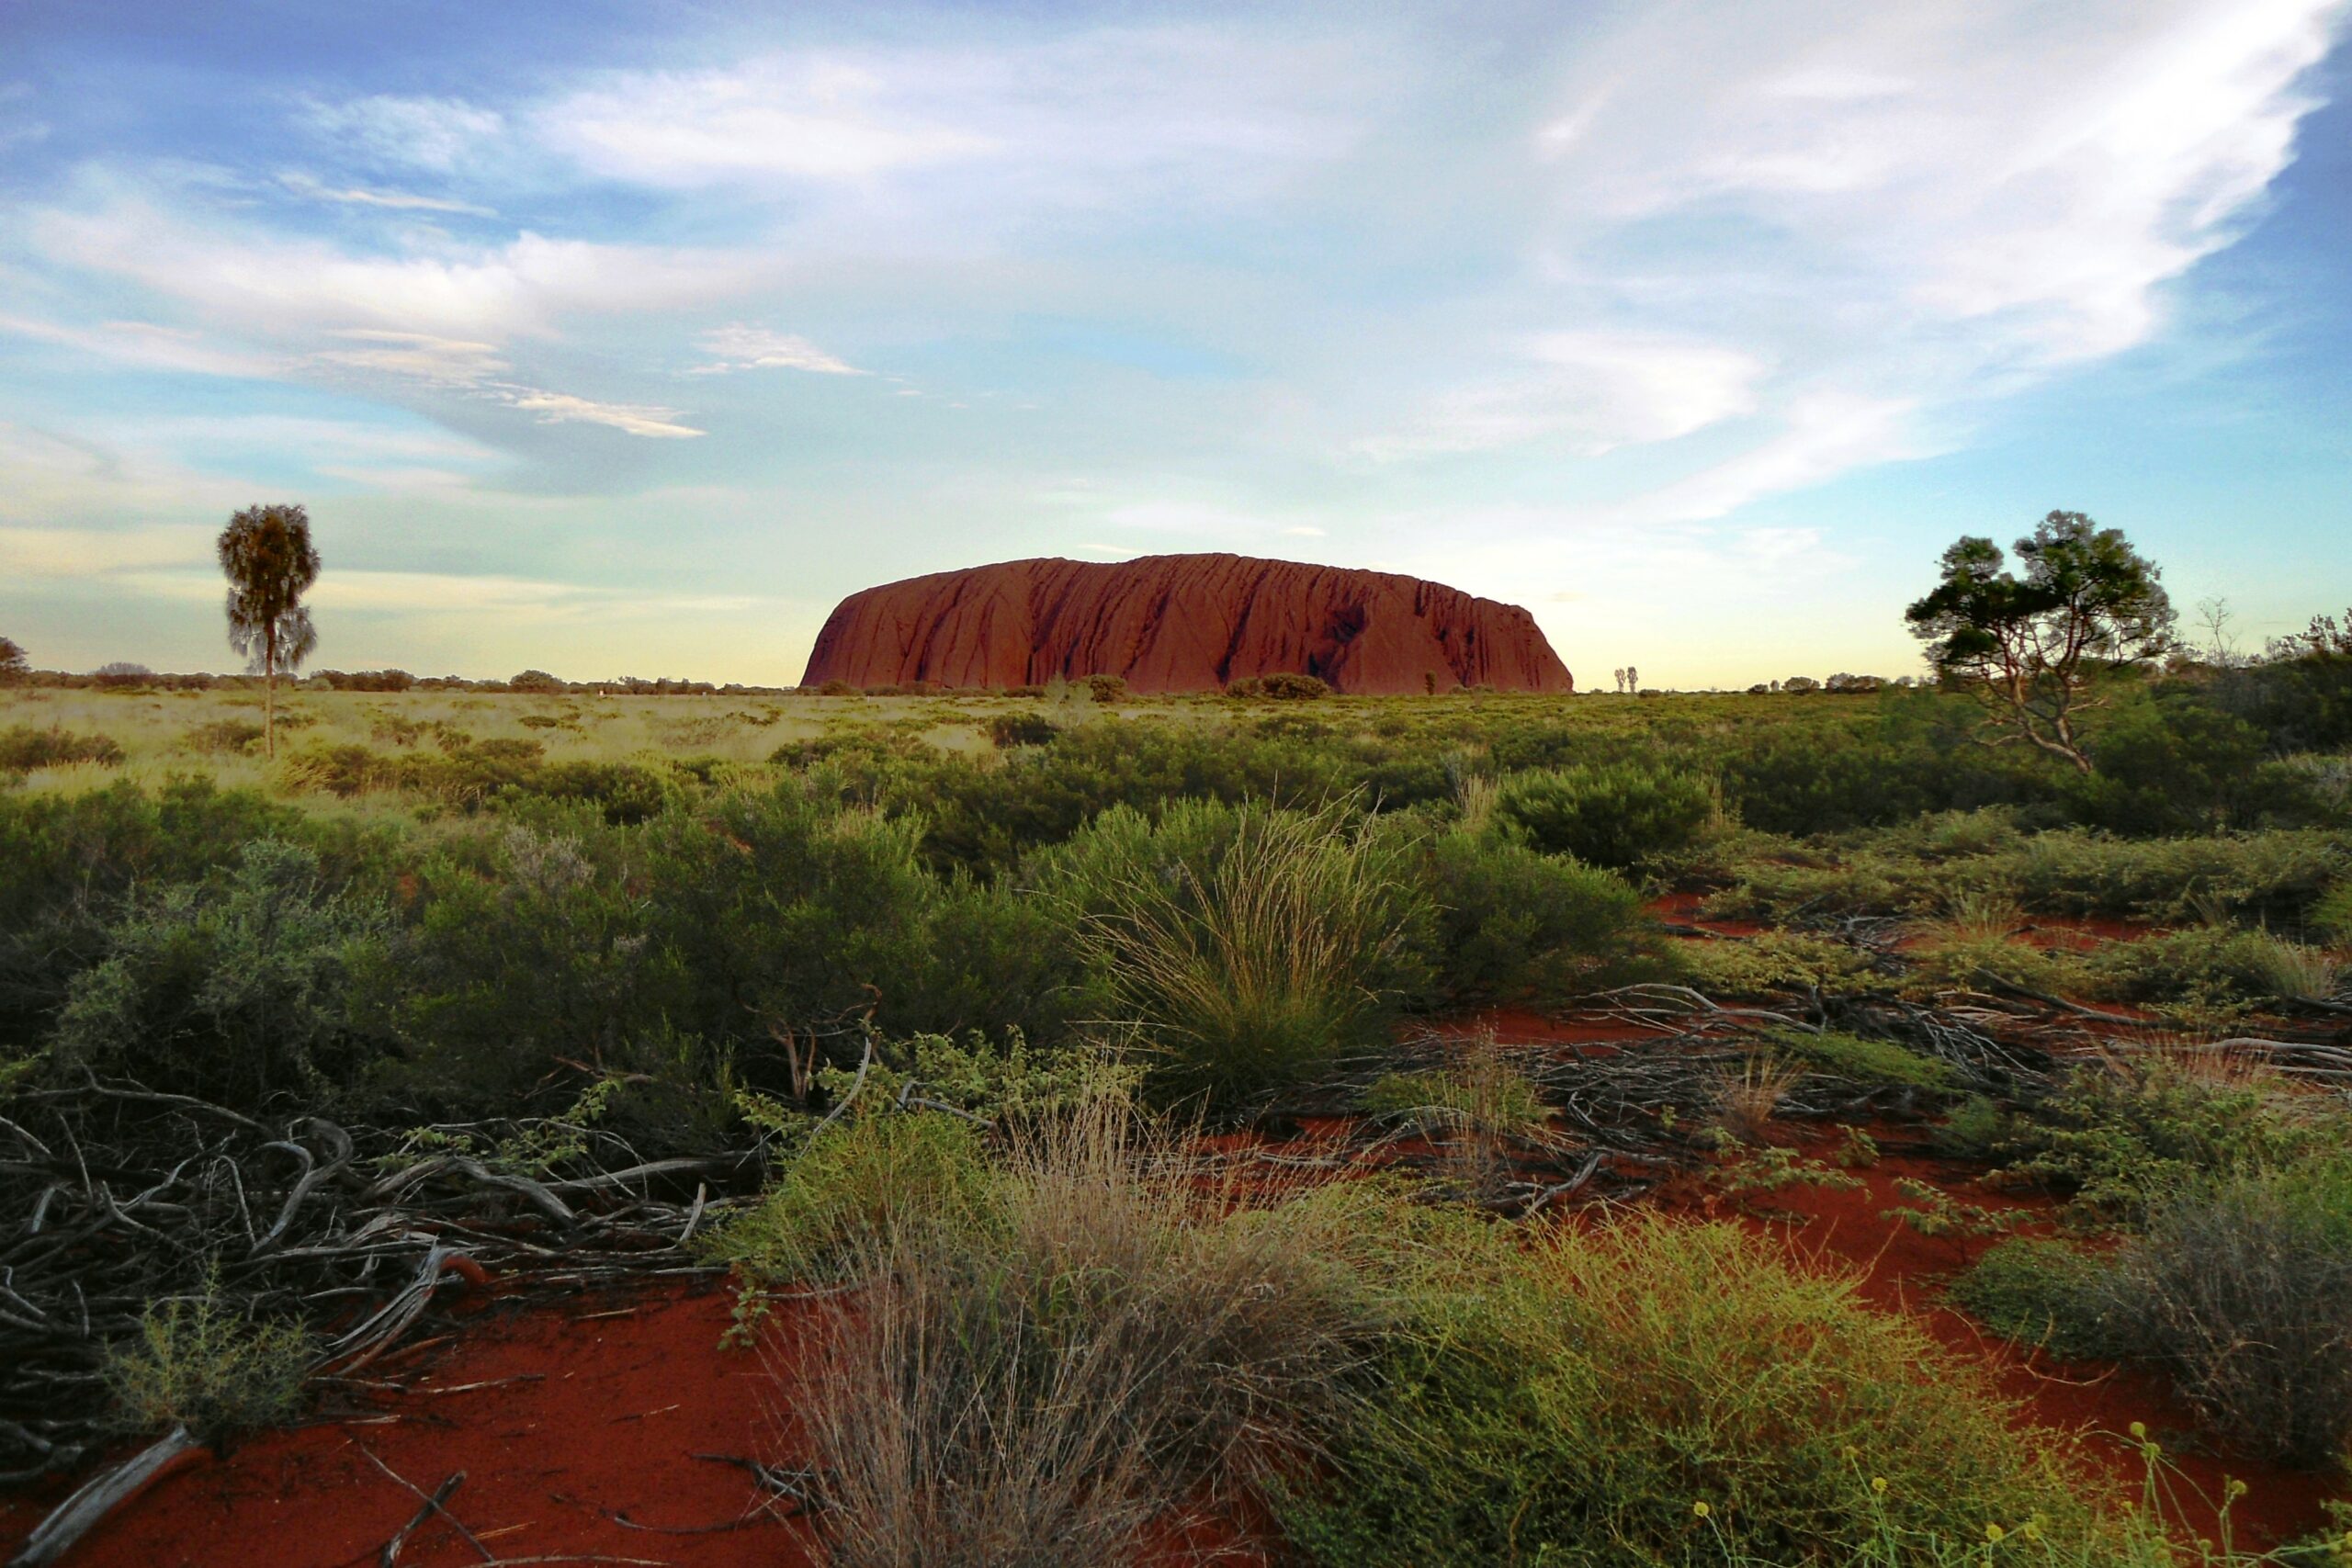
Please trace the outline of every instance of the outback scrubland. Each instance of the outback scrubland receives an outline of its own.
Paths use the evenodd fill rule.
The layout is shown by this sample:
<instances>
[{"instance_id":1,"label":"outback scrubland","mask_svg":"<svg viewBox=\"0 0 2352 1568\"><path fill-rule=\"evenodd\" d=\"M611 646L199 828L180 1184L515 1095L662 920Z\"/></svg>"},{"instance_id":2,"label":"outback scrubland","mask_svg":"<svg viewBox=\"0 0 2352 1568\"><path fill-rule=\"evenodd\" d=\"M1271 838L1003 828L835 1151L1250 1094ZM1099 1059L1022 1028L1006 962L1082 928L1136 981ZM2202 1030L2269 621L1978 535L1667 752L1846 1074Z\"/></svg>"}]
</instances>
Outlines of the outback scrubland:
<instances>
[{"instance_id":1,"label":"outback scrubland","mask_svg":"<svg viewBox=\"0 0 2352 1568\"><path fill-rule=\"evenodd\" d=\"M1341 698L1281 681L1243 694L1132 701L1107 681L1012 695L281 690L275 756L264 753L257 690L18 684L0 706L0 1468L46 1504L105 1457L354 1416L485 1281L524 1303L588 1288L725 1278L737 1358L765 1356L783 1420L741 1480L778 1520L762 1560L884 1564L1270 1560L1329 1563L2192 1563L2346 1561L2352 1417L2352 649L2316 635L2262 660L2115 677L2085 743L2089 766L1984 740L1979 705L1933 687L1833 694ZM642 1536L637 1560L717 1561L700 1538Z\"/></svg>"}]
</instances>

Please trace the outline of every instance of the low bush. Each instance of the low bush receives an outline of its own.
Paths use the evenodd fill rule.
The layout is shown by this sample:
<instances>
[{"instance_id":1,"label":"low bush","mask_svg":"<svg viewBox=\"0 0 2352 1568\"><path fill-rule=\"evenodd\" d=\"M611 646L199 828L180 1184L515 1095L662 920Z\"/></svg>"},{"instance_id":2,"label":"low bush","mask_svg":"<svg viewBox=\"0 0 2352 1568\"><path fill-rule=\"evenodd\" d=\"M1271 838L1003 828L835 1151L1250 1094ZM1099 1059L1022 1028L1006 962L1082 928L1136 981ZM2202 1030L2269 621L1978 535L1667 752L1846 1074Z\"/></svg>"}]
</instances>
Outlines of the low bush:
<instances>
[{"instance_id":1,"label":"low bush","mask_svg":"<svg viewBox=\"0 0 2352 1568\"><path fill-rule=\"evenodd\" d=\"M1310 701L1329 697L1333 691L1327 682L1312 675L1289 672L1274 672L1264 676L1248 677L1230 682L1224 690L1227 696L1241 700Z\"/></svg>"},{"instance_id":2,"label":"low bush","mask_svg":"<svg viewBox=\"0 0 2352 1568\"><path fill-rule=\"evenodd\" d=\"M277 840L248 842L234 871L209 882L175 884L134 903L106 931L104 957L75 977L51 1038L51 1054L60 1070L87 1070L242 1107L260 1107L280 1091L300 1090L314 1104L349 1086L384 1045L355 1017L350 985L353 967L368 963L390 938L389 914L381 906L325 889L316 852Z\"/></svg>"},{"instance_id":3,"label":"low bush","mask_svg":"<svg viewBox=\"0 0 2352 1568\"><path fill-rule=\"evenodd\" d=\"M978 1133L972 1124L947 1114L882 1111L853 1115L826 1128L798 1152L756 1205L733 1219L712 1238L711 1254L733 1263L749 1280L764 1284L802 1284L836 1279L866 1259L884 1238L977 1223L987 1199L988 1176Z\"/></svg>"},{"instance_id":4,"label":"low bush","mask_svg":"<svg viewBox=\"0 0 2352 1568\"><path fill-rule=\"evenodd\" d=\"M1839 1031L1774 1030L1770 1038L1780 1052L1803 1063L1809 1071L1861 1084L1931 1089L1950 1089L1954 1076L1950 1064L1889 1041L1868 1039Z\"/></svg>"},{"instance_id":5,"label":"low bush","mask_svg":"<svg viewBox=\"0 0 2352 1568\"><path fill-rule=\"evenodd\" d=\"M2176 1384L2218 1433L2245 1450L2317 1470L2352 1457L2352 1167L2339 1154L2287 1169L2256 1171L2197 1185L2162 1199L2149 1215L2145 1235L2126 1244L2115 1259L2111 1310L2134 1345L2170 1368Z\"/></svg>"},{"instance_id":6,"label":"low bush","mask_svg":"<svg viewBox=\"0 0 2352 1568\"><path fill-rule=\"evenodd\" d=\"M2335 884L2313 906L2311 916L2312 923L2318 931L2340 942L2352 942L2352 877Z\"/></svg>"},{"instance_id":7,"label":"low bush","mask_svg":"<svg viewBox=\"0 0 2352 1568\"><path fill-rule=\"evenodd\" d=\"M2078 1068L2060 1089L2025 1114L2009 1119L1994 1149L2011 1176L2049 1181L2070 1190L2086 1213L2095 1218L2137 1220L2163 1201L2209 1178L2245 1174L2290 1162L2338 1134L2282 1100L2259 1080L2233 1084L2194 1076L2159 1058L2117 1058Z\"/></svg>"},{"instance_id":8,"label":"low bush","mask_svg":"<svg viewBox=\"0 0 2352 1568\"><path fill-rule=\"evenodd\" d=\"M989 722L988 730L991 740L1000 750L1021 746L1039 746L1052 741L1061 729L1042 713L1030 710L994 716Z\"/></svg>"},{"instance_id":9,"label":"low bush","mask_svg":"<svg viewBox=\"0 0 2352 1568\"><path fill-rule=\"evenodd\" d=\"M1772 1245L1729 1226L1647 1220L1553 1233L1530 1248L1473 1223L1429 1221L1409 1240L1415 1260L1397 1269L1407 1325L1381 1344L1377 1401L1367 1401L1331 1445L1329 1481L1286 1495L1281 1512L1287 1536L1310 1561L1336 1564L1761 1562L1935 1561L1914 1547L1873 1558L1888 1538L1984 1543L1987 1521L2081 1549L2097 1529L2064 1483L2067 1439L2019 1427L1982 1374L1945 1354L1915 1326L1865 1307L1848 1280L1793 1269Z\"/></svg>"},{"instance_id":10,"label":"low bush","mask_svg":"<svg viewBox=\"0 0 2352 1568\"><path fill-rule=\"evenodd\" d=\"M1582 765L1512 775L1504 779L1496 806L1498 818L1544 853L1571 855L1589 864L1626 870L1651 857L1681 850L1696 839L1714 813L1714 803L1704 783L1687 774L1628 762Z\"/></svg>"},{"instance_id":11,"label":"low bush","mask_svg":"<svg viewBox=\"0 0 2352 1568\"><path fill-rule=\"evenodd\" d=\"M1438 998L1452 1006L1505 1003L1558 1006L1583 991L1645 976L1658 966L1648 952L1647 925L1635 890L1614 873L1534 852L1510 840L1467 831L1430 833L1403 851L1410 876L1433 913L1414 933L1426 932L1425 961L1436 982Z\"/></svg>"},{"instance_id":12,"label":"low bush","mask_svg":"<svg viewBox=\"0 0 2352 1568\"><path fill-rule=\"evenodd\" d=\"M206 755L223 756L248 755L258 750L266 739L265 726L245 720L227 718L194 727L185 736L181 745L189 751Z\"/></svg>"},{"instance_id":13,"label":"low bush","mask_svg":"<svg viewBox=\"0 0 2352 1568\"><path fill-rule=\"evenodd\" d=\"M202 1442L214 1443L241 1432L283 1423L294 1416L315 1349L310 1337L296 1325L248 1319L222 1300L213 1280L201 1295L155 1301L143 1314L134 1337L108 1348L101 1371L124 1431L144 1435L182 1425Z\"/></svg>"},{"instance_id":14,"label":"low bush","mask_svg":"<svg viewBox=\"0 0 2352 1568\"><path fill-rule=\"evenodd\" d=\"M1676 963L1694 987L1713 996L1758 998L1774 993L1819 991L1833 994L1868 988L1877 983L1873 957L1850 944L1807 933L1772 931L1750 938L1684 941L1671 950Z\"/></svg>"},{"instance_id":15,"label":"low bush","mask_svg":"<svg viewBox=\"0 0 2352 1568\"><path fill-rule=\"evenodd\" d=\"M2106 1317L2110 1306L2109 1270L2102 1260L2062 1241L2014 1238L1996 1244L1951 1286L1952 1298L2003 1337L2068 1359L2113 1357L2128 1353L2132 1347Z\"/></svg>"},{"instance_id":16,"label":"low bush","mask_svg":"<svg viewBox=\"0 0 2352 1568\"><path fill-rule=\"evenodd\" d=\"M120 765L126 756L120 745L107 735L73 733L57 728L44 728L18 725L0 731L0 774L27 773L42 768L89 763L106 766Z\"/></svg>"},{"instance_id":17,"label":"low bush","mask_svg":"<svg viewBox=\"0 0 2352 1568\"><path fill-rule=\"evenodd\" d=\"M2216 1010L2238 1009L2282 998L2325 1000L2333 996L2341 970L2330 954L2261 931L2204 925L2102 947L2089 961L2090 973L2105 993L2120 999Z\"/></svg>"}]
</instances>

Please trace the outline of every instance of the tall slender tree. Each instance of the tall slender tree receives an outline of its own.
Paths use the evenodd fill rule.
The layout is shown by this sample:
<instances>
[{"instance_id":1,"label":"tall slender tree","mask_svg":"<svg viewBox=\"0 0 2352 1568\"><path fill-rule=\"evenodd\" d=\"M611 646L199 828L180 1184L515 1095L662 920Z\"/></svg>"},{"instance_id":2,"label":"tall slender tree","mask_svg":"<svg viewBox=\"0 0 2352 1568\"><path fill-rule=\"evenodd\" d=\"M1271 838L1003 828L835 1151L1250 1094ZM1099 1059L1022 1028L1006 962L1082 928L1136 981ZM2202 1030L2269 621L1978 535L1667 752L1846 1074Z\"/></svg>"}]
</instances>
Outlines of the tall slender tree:
<instances>
[{"instance_id":1,"label":"tall slender tree","mask_svg":"<svg viewBox=\"0 0 2352 1568\"><path fill-rule=\"evenodd\" d=\"M317 646L316 631L300 599L320 575L321 560L311 540L309 519L302 505L252 506L234 513L218 541L219 560L230 584L226 603L230 643L266 681L266 750L274 757L275 683L280 672L291 673Z\"/></svg>"},{"instance_id":2,"label":"tall slender tree","mask_svg":"<svg viewBox=\"0 0 2352 1568\"><path fill-rule=\"evenodd\" d=\"M9 637L0 635L0 684L7 684L23 678L29 672L28 658L21 646Z\"/></svg>"}]
</instances>

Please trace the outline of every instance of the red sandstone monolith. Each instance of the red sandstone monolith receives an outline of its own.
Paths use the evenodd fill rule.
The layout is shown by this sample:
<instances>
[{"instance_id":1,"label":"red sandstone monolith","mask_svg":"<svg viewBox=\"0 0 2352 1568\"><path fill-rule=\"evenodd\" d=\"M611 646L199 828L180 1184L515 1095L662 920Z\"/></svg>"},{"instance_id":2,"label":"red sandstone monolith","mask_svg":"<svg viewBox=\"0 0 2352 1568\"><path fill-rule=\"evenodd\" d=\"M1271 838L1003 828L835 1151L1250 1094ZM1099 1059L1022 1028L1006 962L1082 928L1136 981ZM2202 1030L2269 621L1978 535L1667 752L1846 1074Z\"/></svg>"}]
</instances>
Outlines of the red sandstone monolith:
<instances>
[{"instance_id":1,"label":"red sandstone monolith","mask_svg":"<svg viewBox=\"0 0 2352 1568\"><path fill-rule=\"evenodd\" d=\"M1214 690L1248 677L1283 672L1313 674L1344 694L1412 694L1481 685L1511 692L1572 692L1573 679L1527 610L1407 576L1218 554L1153 556L1114 564L1037 558L928 575L864 590L841 602L819 635L802 683L812 686L837 680L863 687L929 682L941 687L1008 687L1101 674L1122 675L1136 693Z\"/></svg>"}]
</instances>

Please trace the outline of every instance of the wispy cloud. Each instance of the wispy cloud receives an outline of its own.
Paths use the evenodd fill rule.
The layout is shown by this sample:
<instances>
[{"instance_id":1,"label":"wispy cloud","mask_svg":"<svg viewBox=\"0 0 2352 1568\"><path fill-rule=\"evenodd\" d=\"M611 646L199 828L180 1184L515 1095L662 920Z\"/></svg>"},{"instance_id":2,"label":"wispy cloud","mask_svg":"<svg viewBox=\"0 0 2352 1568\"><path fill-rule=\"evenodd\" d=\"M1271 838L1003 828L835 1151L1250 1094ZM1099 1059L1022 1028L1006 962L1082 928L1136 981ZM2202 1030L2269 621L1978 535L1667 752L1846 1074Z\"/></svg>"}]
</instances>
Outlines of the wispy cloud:
<instances>
[{"instance_id":1,"label":"wispy cloud","mask_svg":"<svg viewBox=\"0 0 2352 1568\"><path fill-rule=\"evenodd\" d=\"M868 374L798 335L783 333L763 326L733 323L702 334L696 341L704 352L716 356L712 362L695 368L695 374L715 374L761 368L787 368L822 374L857 376Z\"/></svg>"},{"instance_id":2,"label":"wispy cloud","mask_svg":"<svg viewBox=\"0 0 2352 1568\"><path fill-rule=\"evenodd\" d=\"M499 135L506 123L500 113L456 99L379 95L335 102L312 100L304 107L302 119L313 133L377 163L446 172L485 141Z\"/></svg>"},{"instance_id":3,"label":"wispy cloud","mask_svg":"<svg viewBox=\"0 0 2352 1568\"><path fill-rule=\"evenodd\" d=\"M361 187L330 186L311 175L299 173L280 174L278 182L290 193L311 200L398 211L438 212L489 217L496 215L492 209L467 202L397 190L382 190Z\"/></svg>"},{"instance_id":4,"label":"wispy cloud","mask_svg":"<svg viewBox=\"0 0 2352 1568\"><path fill-rule=\"evenodd\" d=\"M702 430L677 423L681 411L660 406L605 403L562 393L526 388L500 389L495 395L514 408L538 414L544 423L575 422L609 426L637 436L664 438L693 438L706 434Z\"/></svg>"},{"instance_id":5,"label":"wispy cloud","mask_svg":"<svg viewBox=\"0 0 2352 1568\"><path fill-rule=\"evenodd\" d=\"M1207 197L1277 178L1302 161L1330 156L1353 140L1355 112L1342 105L1381 84L1366 51L1241 28L1092 28L1060 36L981 48L835 49L761 55L721 68L692 72L617 72L533 108L528 125L539 143L601 176L664 187L772 183L872 186L880 180L986 164L999 168L985 194L1030 201L1102 193L1102 178L1149 176L1163 195L1171 184Z\"/></svg>"},{"instance_id":6,"label":"wispy cloud","mask_svg":"<svg viewBox=\"0 0 2352 1568\"><path fill-rule=\"evenodd\" d=\"M1449 389L1407 430L1361 440L1356 449L1378 459L1480 451L1556 438L1573 452L1594 457L1622 446L1672 440L1754 410L1765 365L1739 348L1645 333L1577 331L1540 334L1521 344L1517 367L1486 381Z\"/></svg>"}]
</instances>

